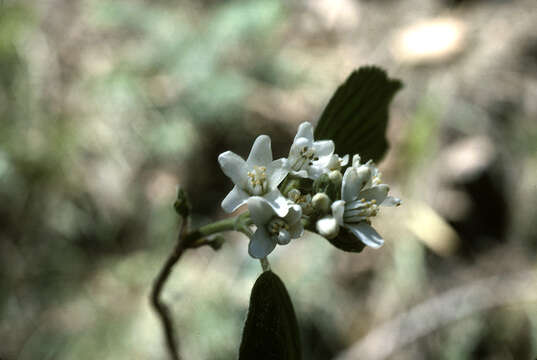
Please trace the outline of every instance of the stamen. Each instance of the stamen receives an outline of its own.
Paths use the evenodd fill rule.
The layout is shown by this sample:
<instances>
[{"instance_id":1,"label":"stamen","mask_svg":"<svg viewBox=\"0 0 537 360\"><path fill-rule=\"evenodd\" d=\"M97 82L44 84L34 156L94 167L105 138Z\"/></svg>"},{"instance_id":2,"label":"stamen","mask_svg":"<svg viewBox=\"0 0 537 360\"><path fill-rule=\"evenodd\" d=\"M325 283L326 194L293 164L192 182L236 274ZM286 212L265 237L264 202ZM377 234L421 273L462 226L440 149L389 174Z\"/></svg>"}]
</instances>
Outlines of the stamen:
<instances>
[{"instance_id":1,"label":"stamen","mask_svg":"<svg viewBox=\"0 0 537 360\"><path fill-rule=\"evenodd\" d=\"M307 146L303 146L300 150L297 158L294 162L291 167L296 171L302 170L306 164L310 166L312 165L312 160L316 161L319 158L315 156L315 152L314 149Z\"/></svg>"},{"instance_id":2,"label":"stamen","mask_svg":"<svg viewBox=\"0 0 537 360\"><path fill-rule=\"evenodd\" d=\"M345 204L344 221L348 223L355 223L366 220L369 218L377 215L379 207L377 203L376 199L374 199L367 201L363 198L352 202Z\"/></svg>"},{"instance_id":3,"label":"stamen","mask_svg":"<svg viewBox=\"0 0 537 360\"><path fill-rule=\"evenodd\" d=\"M267 192L267 187L266 166L254 166L252 170L247 173L247 175L249 178L249 182L251 186L250 193L253 195L261 195Z\"/></svg>"}]
</instances>

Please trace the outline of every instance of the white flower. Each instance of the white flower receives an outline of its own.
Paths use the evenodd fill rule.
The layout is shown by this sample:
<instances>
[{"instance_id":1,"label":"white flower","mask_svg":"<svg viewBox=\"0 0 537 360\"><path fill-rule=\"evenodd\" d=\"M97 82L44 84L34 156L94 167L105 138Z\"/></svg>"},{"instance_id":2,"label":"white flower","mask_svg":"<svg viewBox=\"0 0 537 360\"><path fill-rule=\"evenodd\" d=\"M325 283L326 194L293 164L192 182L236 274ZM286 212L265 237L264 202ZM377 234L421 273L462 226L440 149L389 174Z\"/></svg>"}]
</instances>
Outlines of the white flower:
<instances>
[{"instance_id":1,"label":"white flower","mask_svg":"<svg viewBox=\"0 0 537 360\"><path fill-rule=\"evenodd\" d=\"M314 141L313 134L313 127L309 122L305 122L300 125L290 150L288 160L288 164L293 175L315 179L327 171L325 166L329 163L335 147L334 142L330 140Z\"/></svg>"},{"instance_id":2,"label":"white flower","mask_svg":"<svg viewBox=\"0 0 537 360\"><path fill-rule=\"evenodd\" d=\"M388 196L389 188L387 184L381 184L380 175L377 168L371 161L362 165L359 164L359 157L353 159L353 166L348 168L345 172L342 182L342 200L335 201L331 206L333 216L338 224L348 229L360 240L365 244L371 247L376 248L380 247L384 241L380 235L370 225L369 218L376 216L379 210L379 205L388 206L397 206L401 204L400 200L394 197Z\"/></svg>"},{"instance_id":3,"label":"white flower","mask_svg":"<svg viewBox=\"0 0 537 360\"><path fill-rule=\"evenodd\" d=\"M290 205L287 215L283 217L278 216L273 209L264 198L255 196L248 199L248 207L250 212L250 216L253 222L257 227L256 231L251 237L248 250L250 255L254 258L261 259L265 257L275 248L276 244L284 245L290 242L290 240L300 237L303 233L304 229L300 220L302 215L301 207L295 204Z\"/></svg>"},{"instance_id":4,"label":"white flower","mask_svg":"<svg viewBox=\"0 0 537 360\"><path fill-rule=\"evenodd\" d=\"M289 200L290 200L294 203L300 206L302 210L302 213L306 215L310 215L314 211L312 203L312 198L311 194L306 194L302 195L300 191L297 189L293 189L289 191L287 195Z\"/></svg>"},{"instance_id":5,"label":"white flower","mask_svg":"<svg viewBox=\"0 0 537 360\"><path fill-rule=\"evenodd\" d=\"M286 216L288 209L287 201L280 192L277 187L287 175L288 171L285 159L272 160L271 142L269 137L265 135L261 135L256 138L246 162L239 156L231 151L227 151L219 155L218 160L223 172L232 180L235 186L222 202L222 207L226 212L231 213L246 202L252 196L259 196L265 199L275 212L280 216Z\"/></svg>"},{"instance_id":6,"label":"white flower","mask_svg":"<svg viewBox=\"0 0 537 360\"><path fill-rule=\"evenodd\" d=\"M347 165L349 160L349 155L346 155L342 157L340 157L336 154L332 154L328 159L327 163L324 166L328 172L341 170L341 168Z\"/></svg>"}]
</instances>

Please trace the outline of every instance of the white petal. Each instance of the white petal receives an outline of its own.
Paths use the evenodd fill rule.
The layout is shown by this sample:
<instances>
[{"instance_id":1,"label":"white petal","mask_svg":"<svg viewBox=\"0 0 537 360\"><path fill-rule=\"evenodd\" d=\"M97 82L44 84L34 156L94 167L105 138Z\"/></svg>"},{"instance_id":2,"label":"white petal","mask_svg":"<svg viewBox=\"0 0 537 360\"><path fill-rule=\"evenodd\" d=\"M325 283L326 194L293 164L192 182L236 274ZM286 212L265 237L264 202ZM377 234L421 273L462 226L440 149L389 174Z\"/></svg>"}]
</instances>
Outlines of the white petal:
<instances>
[{"instance_id":1,"label":"white petal","mask_svg":"<svg viewBox=\"0 0 537 360\"><path fill-rule=\"evenodd\" d=\"M283 217L287 215L288 211L288 206L287 201L283 195L282 195L278 189L276 189L264 195L263 197L268 203L279 217Z\"/></svg>"},{"instance_id":2,"label":"white petal","mask_svg":"<svg viewBox=\"0 0 537 360\"><path fill-rule=\"evenodd\" d=\"M313 180L315 180L325 173L327 173L329 170L325 167L317 165L311 165L307 170L307 177Z\"/></svg>"},{"instance_id":3,"label":"white petal","mask_svg":"<svg viewBox=\"0 0 537 360\"><path fill-rule=\"evenodd\" d=\"M288 230L282 229L279 232L278 236L276 238L277 243L281 245L285 245L289 243L292 237Z\"/></svg>"},{"instance_id":4,"label":"white petal","mask_svg":"<svg viewBox=\"0 0 537 360\"><path fill-rule=\"evenodd\" d=\"M241 157L234 153L230 151L226 151L218 156L218 161L225 175L229 177L233 182L236 186L237 185L242 188L247 180L247 173L248 169L245 161Z\"/></svg>"},{"instance_id":5,"label":"white petal","mask_svg":"<svg viewBox=\"0 0 537 360\"><path fill-rule=\"evenodd\" d=\"M356 155L353 155L352 162L352 166L355 167L356 167L360 166L360 163L361 159L359 155L358 154L354 154Z\"/></svg>"},{"instance_id":6,"label":"white petal","mask_svg":"<svg viewBox=\"0 0 537 360\"><path fill-rule=\"evenodd\" d=\"M373 178L379 175L379 171L377 167L375 165L372 160L370 160L365 164L361 166L367 167L370 171L371 174L368 182L365 187L369 187L373 184L372 183Z\"/></svg>"},{"instance_id":7,"label":"white petal","mask_svg":"<svg viewBox=\"0 0 537 360\"><path fill-rule=\"evenodd\" d=\"M297 133L295 136L295 140L301 137L303 137L311 141L313 141L313 126L308 122L304 122L299 125L299 127Z\"/></svg>"},{"instance_id":8,"label":"white petal","mask_svg":"<svg viewBox=\"0 0 537 360\"><path fill-rule=\"evenodd\" d=\"M345 172L342 181L342 199L346 201L351 201L355 200L358 195L360 185L356 170L355 168L349 167Z\"/></svg>"},{"instance_id":9,"label":"white petal","mask_svg":"<svg viewBox=\"0 0 537 360\"><path fill-rule=\"evenodd\" d=\"M312 141L304 137L296 138L291 146L288 158L288 163L289 167L295 170L300 170L306 162L300 155L301 150L305 147L309 147L312 145Z\"/></svg>"},{"instance_id":10,"label":"white petal","mask_svg":"<svg viewBox=\"0 0 537 360\"><path fill-rule=\"evenodd\" d=\"M235 186L228 194L224 199L221 204L222 207L226 212L231 213L244 204L248 200L249 196L248 194L237 186Z\"/></svg>"},{"instance_id":11,"label":"white petal","mask_svg":"<svg viewBox=\"0 0 537 360\"><path fill-rule=\"evenodd\" d=\"M346 166L348 164L349 160L349 155L347 154L345 155L341 158L340 159L340 165L342 166Z\"/></svg>"},{"instance_id":12,"label":"white petal","mask_svg":"<svg viewBox=\"0 0 537 360\"><path fill-rule=\"evenodd\" d=\"M250 165L268 166L272 162L272 158L271 141L269 136L265 135L260 135L255 140L247 160L246 162Z\"/></svg>"},{"instance_id":13,"label":"white petal","mask_svg":"<svg viewBox=\"0 0 537 360\"><path fill-rule=\"evenodd\" d=\"M335 154L330 155L332 156L327 156L316 162L314 163L321 165L326 168L330 170L339 170L341 169L341 165L340 158Z\"/></svg>"},{"instance_id":14,"label":"white petal","mask_svg":"<svg viewBox=\"0 0 537 360\"><path fill-rule=\"evenodd\" d=\"M267 171L268 183L269 189L273 190L277 188L278 186L283 180L287 175L289 171L287 167L287 160L283 158L274 161L267 167Z\"/></svg>"},{"instance_id":15,"label":"white petal","mask_svg":"<svg viewBox=\"0 0 537 360\"><path fill-rule=\"evenodd\" d=\"M250 255L254 258L259 259L266 257L276 246L276 242L271 238L267 232L264 227L259 227L252 236L249 243L248 251Z\"/></svg>"},{"instance_id":16,"label":"white petal","mask_svg":"<svg viewBox=\"0 0 537 360\"><path fill-rule=\"evenodd\" d=\"M325 140L321 141L317 141L313 143L313 146L316 156L321 157L327 156L331 155L334 151L335 147L334 142L331 140Z\"/></svg>"},{"instance_id":17,"label":"white petal","mask_svg":"<svg viewBox=\"0 0 537 360\"><path fill-rule=\"evenodd\" d=\"M284 218L286 222L290 225L294 224L301 221L300 220L302 215L302 208L298 205L294 204L290 206L289 205L289 210L287 215Z\"/></svg>"},{"instance_id":18,"label":"white petal","mask_svg":"<svg viewBox=\"0 0 537 360\"><path fill-rule=\"evenodd\" d=\"M305 178L308 178L308 172L305 170L301 170L299 171L290 171L290 175L291 174L294 176Z\"/></svg>"},{"instance_id":19,"label":"white petal","mask_svg":"<svg viewBox=\"0 0 537 360\"><path fill-rule=\"evenodd\" d=\"M250 212L250 216L252 220L256 226L261 227L265 226L271 219L275 214L271 206L266 199L258 196L254 196L249 198L247 202L248 204L248 208Z\"/></svg>"},{"instance_id":20,"label":"white petal","mask_svg":"<svg viewBox=\"0 0 537 360\"><path fill-rule=\"evenodd\" d=\"M402 201L398 198L390 196L387 196L385 200L381 203L381 205L386 206L397 206L401 205Z\"/></svg>"},{"instance_id":21,"label":"white petal","mask_svg":"<svg viewBox=\"0 0 537 360\"><path fill-rule=\"evenodd\" d=\"M388 194L389 190L389 186L385 184L380 184L364 190L359 193L359 198L364 198L368 201L372 200L376 200L377 204L381 204L386 198Z\"/></svg>"},{"instance_id":22,"label":"white petal","mask_svg":"<svg viewBox=\"0 0 537 360\"><path fill-rule=\"evenodd\" d=\"M336 221L339 225L343 225L343 219L344 213L345 201L341 200L340 200L333 202L331 206L332 212L333 217L337 220Z\"/></svg>"},{"instance_id":23,"label":"white petal","mask_svg":"<svg viewBox=\"0 0 537 360\"><path fill-rule=\"evenodd\" d=\"M361 190L365 187L367 183L371 181L371 176L372 174L370 168L366 166L358 166L360 167L356 168L355 167L357 175L359 184L359 190Z\"/></svg>"},{"instance_id":24,"label":"white petal","mask_svg":"<svg viewBox=\"0 0 537 360\"><path fill-rule=\"evenodd\" d=\"M364 244L373 248L378 248L383 245L384 241L380 235L369 225L365 221L360 223L351 225L347 224L345 227L349 229L357 238L361 240Z\"/></svg>"}]
</instances>

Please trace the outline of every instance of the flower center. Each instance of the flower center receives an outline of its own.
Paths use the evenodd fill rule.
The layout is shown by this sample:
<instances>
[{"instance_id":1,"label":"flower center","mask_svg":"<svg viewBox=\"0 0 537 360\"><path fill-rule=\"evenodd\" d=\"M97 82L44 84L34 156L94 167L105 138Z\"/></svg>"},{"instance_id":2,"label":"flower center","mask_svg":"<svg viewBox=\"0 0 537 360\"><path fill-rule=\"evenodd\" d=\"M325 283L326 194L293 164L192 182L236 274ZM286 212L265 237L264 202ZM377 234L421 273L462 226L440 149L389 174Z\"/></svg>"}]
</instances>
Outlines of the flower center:
<instances>
[{"instance_id":1,"label":"flower center","mask_svg":"<svg viewBox=\"0 0 537 360\"><path fill-rule=\"evenodd\" d=\"M282 244L287 244L291 240L291 236L289 232L289 225L281 218L274 218L269 222L267 226L267 230L269 234L277 243Z\"/></svg>"},{"instance_id":2,"label":"flower center","mask_svg":"<svg viewBox=\"0 0 537 360\"><path fill-rule=\"evenodd\" d=\"M353 201L346 204L345 203L344 220L345 223L356 223L367 220L371 217L376 216L379 210L379 205L377 205L377 201L375 199L367 201L363 198L362 199Z\"/></svg>"},{"instance_id":3,"label":"flower center","mask_svg":"<svg viewBox=\"0 0 537 360\"><path fill-rule=\"evenodd\" d=\"M381 184L380 172L379 174L373 177L372 179L372 183L373 185L377 185Z\"/></svg>"},{"instance_id":4,"label":"flower center","mask_svg":"<svg viewBox=\"0 0 537 360\"><path fill-rule=\"evenodd\" d=\"M311 195L309 194L302 195L298 189L291 189L287 195L290 200L291 200L302 208L302 212L307 215L312 213L313 209L311 201Z\"/></svg>"},{"instance_id":5,"label":"flower center","mask_svg":"<svg viewBox=\"0 0 537 360\"><path fill-rule=\"evenodd\" d=\"M309 165L312 165L312 162L320 159L316 156L315 151L312 147L304 146L300 149L297 158L293 164L291 166L293 170L298 171L302 169L303 169Z\"/></svg>"},{"instance_id":6,"label":"flower center","mask_svg":"<svg viewBox=\"0 0 537 360\"><path fill-rule=\"evenodd\" d=\"M266 167L262 166L253 166L253 169L247 173L249 187L249 191L251 195L261 195L266 193L268 184L266 174Z\"/></svg>"}]
</instances>

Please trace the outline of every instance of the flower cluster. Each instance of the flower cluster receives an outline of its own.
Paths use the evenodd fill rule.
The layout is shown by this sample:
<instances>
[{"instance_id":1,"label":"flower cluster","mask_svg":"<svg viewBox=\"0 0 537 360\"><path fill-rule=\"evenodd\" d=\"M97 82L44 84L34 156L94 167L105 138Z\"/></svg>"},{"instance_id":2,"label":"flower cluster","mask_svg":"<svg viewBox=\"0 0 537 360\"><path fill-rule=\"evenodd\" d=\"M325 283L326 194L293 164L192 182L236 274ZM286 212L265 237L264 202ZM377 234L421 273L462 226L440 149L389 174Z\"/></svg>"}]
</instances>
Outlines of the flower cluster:
<instances>
[{"instance_id":1,"label":"flower cluster","mask_svg":"<svg viewBox=\"0 0 537 360\"><path fill-rule=\"evenodd\" d=\"M221 203L225 211L231 213L244 204L248 206L251 221L257 228L250 236L249 253L253 258L264 259L278 244L284 245L301 236L305 229L317 232L328 239L335 239L343 226L365 245L376 248L383 244L383 238L370 226L370 218L376 216L381 206L398 206L402 202L394 197L388 196L389 187L381 182L381 174L371 160L362 164L359 155L354 155L350 167L348 155L341 157L334 153L335 146L332 140L314 141L313 126L306 121L300 125L289 152L288 158L273 160L270 137L263 135L257 137L246 161L235 153L227 151L219 155L218 160L223 172L231 179L235 186Z\"/></svg>"}]
</instances>

